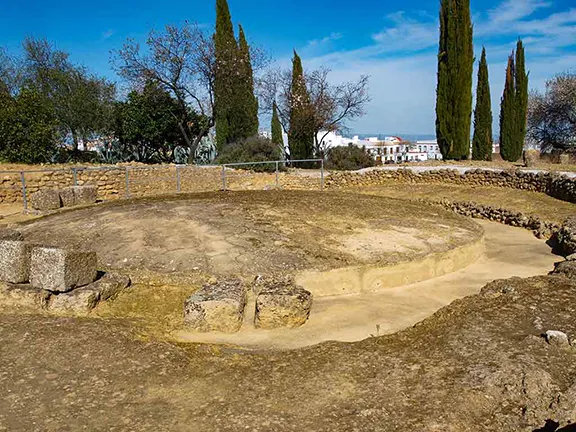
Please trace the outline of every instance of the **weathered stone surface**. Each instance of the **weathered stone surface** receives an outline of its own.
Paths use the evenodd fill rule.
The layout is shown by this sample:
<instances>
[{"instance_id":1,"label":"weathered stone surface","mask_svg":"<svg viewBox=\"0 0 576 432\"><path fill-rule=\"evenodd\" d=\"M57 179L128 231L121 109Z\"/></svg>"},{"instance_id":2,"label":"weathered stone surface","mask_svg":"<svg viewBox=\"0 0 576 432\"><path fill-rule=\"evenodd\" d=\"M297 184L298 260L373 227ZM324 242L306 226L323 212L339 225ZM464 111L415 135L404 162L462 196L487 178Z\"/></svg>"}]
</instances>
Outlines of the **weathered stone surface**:
<instances>
[{"instance_id":1,"label":"weathered stone surface","mask_svg":"<svg viewBox=\"0 0 576 432\"><path fill-rule=\"evenodd\" d=\"M567 261L576 261L576 254L573 254L568 256L566 258Z\"/></svg>"},{"instance_id":2,"label":"weathered stone surface","mask_svg":"<svg viewBox=\"0 0 576 432\"><path fill-rule=\"evenodd\" d=\"M75 205L83 205L92 204L97 201L97 197L98 191L97 186L89 185L84 186L75 186L73 187L75 199Z\"/></svg>"},{"instance_id":3,"label":"weathered stone surface","mask_svg":"<svg viewBox=\"0 0 576 432\"><path fill-rule=\"evenodd\" d=\"M550 345L561 346L569 346L570 342L568 336L564 333L560 331L550 330L548 330L545 334L546 339L547 341Z\"/></svg>"},{"instance_id":4,"label":"weathered stone surface","mask_svg":"<svg viewBox=\"0 0 576 432\"><path fill-rule=\"evenodd\" d=\"M531 149L527 150L525 150L523 154L524 165L527 167L535 167L538 163L540 159L540 155L541 155L539 150Z\"/></svg>"},{"instance_id":5,"label":"weathered stone surface","mask_svg":"<svg viewBox=\"0 0 576 432\"><path fill-rule=\"evenodd\" d=\"M237 332L241 327L244 314L244 310L246 301L246 292L244 287L240 281L224 281L205 285L202 289L187 299L184 306L184 321L187 327L200 332L219 331L229 333Z\"/></svg>"},{"instance_id":6,"label":"weathered stone surface","mask_svg":"<svg viewBox=\"0 0 576 432\"><path fill-rule=\"evenodd\" d=\"M97 273L97 258L95 252L86 252L54 248L36 247L32 249L30 269L30 281L33 286L55 292L65 292L71 289L92 283L96 279Z\"/></svg>"},{"instance_id":7,"label":"weathered stone surface","mask_svg":"<svg viewBox=\"0 0 576 432\"><path fill-rule=\"evenodd\" d=\"M555 270L551 274L561 275L576 280L576 261L570 260L572 261L566 261L560 262L555 265Z\"/></svg>"},{"instance_id":8,"label":"weathered stone surface","mask_svg":"<svg viewBox=\"0 0 576 432\"><path fill-rule=\"evenodd\" d=\"M86 314L90 312L97 305L100 300L100 291L97 287L90 285L85 287L76 289L72 291L64 293L60 293L56 295L52 295L48 305L48 310L52 312L61 313Z\"/></svg>"},{"instance_id":9,"label":"weathered stone surface","mask_svg":"<svg viewBox=\"0 0 576 432\"><path fill-rule=\"evenodd\" d=\"M0 240L0 280L3 281L13 283L23 283L28 282L30 271L31 246L22 241L18 240L14 241L10 240Z\"/></svg>"},{"instance_id":10,"label":"weathered stone surface","mask_svg":"<svg viewBox=\"0 0 576 432\"><path fill-rule=\"evenodd\" d=\"M42 189L30 195L30 204L33 209L42 211L53 210L57 209L61 207L61 202L60 195L58 191L53 189Z\"/></svg>"},{"instance_id":11,"label":"weathered stone surface","mask_svg":"<svg viewBox=\"0 0 576 432\"><path fill-rule=\"evenodd\" d=\"M304 324L307 320L309 316L312 304L312 294L301 287L297 286L290 280L281 280L279 281L262 282L261 281L256 300L255 327L264 329L287 328L295 328Z\"/></svg>"},{"instance_id":12,"label":"weathered stone surface","mask_svg":"<svg viewBox=\"0 0 576 432\"><path fill-rule=\"evenodd\" d=\"M23 240L23 235L21 232L14 229L8 228L2 228L4 229L0 229L0 240L10 240L14 241Z\"/></svg>"},{"instance_id":13,"label":"weathered stone surface","mask_svg":"<svg viewBox=\"0 0 576 432\"><path fill-rule=\"evenodd\" d=\"M557 242L560 249L565 256L568 256L576 253L576 218L575 216L569 217L558 231L556 235Z\"/></svg>"},{"instance_id":14,"label":"weathered stone surface","mask_svg":"<svg viewBox=\"0 0 576 432\"><path fill-rule=\"evenodd\" d=\"M128 276L111 273L106 273L103 277L99 279L95 282L88 286L99 290L100 300L103 301L116 298L123 290L130 286L131 281Z\"/></svg>"},{"instance_id":15,"label":"weathered stone surface","mask_svg":"<svg viewBox=\"0 0 576 432\"><path fill-rule=\"evenodd\" d=\"M35 288L28 284L18 284L0 283L0 303L5 306L21 306L35 308L46 308L49 299L52 293L41 289Z\"/></svg>"},{"instance_id":16,"label":"weathered stone surface","mask_svg":"<svg viewBox=\"0 0 576 432\"><path fill-rule=\"evenodd\" d=\"M74 188L75 187L71 186L70 187L66 187L60 190L59 191L60 199L63 207L67 207L74 206L75 204L75 193Z\"/></svg>"}]
</instances>

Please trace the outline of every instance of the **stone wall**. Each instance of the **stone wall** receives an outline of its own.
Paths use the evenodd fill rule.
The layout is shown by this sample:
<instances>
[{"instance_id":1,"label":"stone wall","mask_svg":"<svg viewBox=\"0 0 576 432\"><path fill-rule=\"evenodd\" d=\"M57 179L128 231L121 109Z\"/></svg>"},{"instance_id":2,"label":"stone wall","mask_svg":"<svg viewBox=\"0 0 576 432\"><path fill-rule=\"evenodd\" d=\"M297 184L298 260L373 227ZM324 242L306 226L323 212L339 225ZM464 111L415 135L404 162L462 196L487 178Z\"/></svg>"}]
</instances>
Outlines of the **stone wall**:
<instances>
[{"instance_id":1,"label":"stone wall","mask_svg":"<svg viewBox=\"0 0 576 432\"><path fill-rule=\"evenodd\" d=\"M409 169L376 169L354 172L337 172L330 175L325 183L328 188L342 188L358 186L371 186L393 182L414 183L444 183L475 186L488 186L517 189L546 193L548 195L561 200L576 203L576 179L552 172L534 172L517 170L513 171L507 170L500 171L494 170L472 169L462 172L456 169L433 169L419 172Z\"/></svg>"},{"instance_id":2,"label":"stone wall","mask_svg":"<svg viewBox=\"0 0 576 432\"><path fill-rule=\"evenodd\" d=\"M222 190L222 167L177 167L173 165L157 166L121 166L101 168L76 168L76 183L80 186L92 185L98 187L98 200L112 200L122 198L171 193L177 193L178 177L181 192L204 192ZM61 171L25 172L27 196L44 189L52 189L57 190L74 185L74 173L72 167ZM272 189L276 187L276 173L263 173L226 168L226 186L228 190ZM285 189L318 190L320 186L320 176L318 172L312 173L300 170L290 170L278 173L278 188ZM19 203L23 201L21 174L16 171L0 175L0 203ZM128 190L126 186L126 177L129 181Z\"/></svg>"}]
</instances>

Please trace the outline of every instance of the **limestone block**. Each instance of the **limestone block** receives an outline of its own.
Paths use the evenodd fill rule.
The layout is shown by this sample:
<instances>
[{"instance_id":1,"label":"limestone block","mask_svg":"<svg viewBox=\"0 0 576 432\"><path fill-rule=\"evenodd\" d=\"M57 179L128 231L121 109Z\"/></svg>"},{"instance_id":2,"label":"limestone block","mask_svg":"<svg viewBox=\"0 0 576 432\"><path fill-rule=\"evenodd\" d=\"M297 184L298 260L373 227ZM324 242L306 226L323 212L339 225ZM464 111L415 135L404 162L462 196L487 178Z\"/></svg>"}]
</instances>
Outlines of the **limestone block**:
<instances>
[{"instance_id":1,"label":"limestone block","mask_svg":"<svg viewBox=\"0 0 576 432\"><path fill-rule=\"evenodd\" d=\"M75 200L75 205L83 205L92 204L97 201L97 196L98 190L96 186L90 185L83 186L74 186Z\"/></svg>"},{"instance_id":2,"label":"limestone block","mask_svg":"<svg viewBox=\"0 0 576 432\"><path fill-rule=\"evenodd\" d=\"M66 187L62 189L59 191L61 202L63 207L70 207L75 205L75 195L74 188L75 187L71 186L70 187Z\"/></svg>"},{"instance_id":3,"label":"limestone block","mask_svg":"<svg viewBox=\"0 0 576 432\"><path fill-rule=\"evenodd\" d=\"M79 288L69 292L53 295L48 305L48 310L52 312L61 313L86 314L90 312L97 305L100 300L100 292L98 288L92 285L90 285L85 287Z\"/></svg>"},{"instance_id":4,"label":"limestone block","mask_svg":"<svg viewBox=\"0 0 576 432\"><path fill-rule=\"evenodd\" d=\"M0 283L0 301L1 305L30 307L35 309L46 308L51 294L50 292L41 289L35 288L28 284L18 284Z\"/></svg>"},{"instance_id":5,"label":"limestone block","mask_svg":"<svg viewBox=\"0 0 576 432\"><path fill-rule=\"evenodd\" d=\"M539 150L531 149L527 150L525 150L523 154L524 164L527 167L535 167L538 163L540 159L540 155L541 155Z\"/></svg>"},{"instance_id":6,"label":"limestone block","mask_svg":"<svg viewBox=\"0 0 576 432\"><path fill-rule=\"evenodd\" d=\"M53 210L60 208L61 204L60 195L58 191L53 189L42 189L30 195L30 204L33 209L42 211Z\"/></svg>"},{"instance_id":7,"label":"limestone block","mask_svg":"<svg viewBox=\"0 0 576 432\"><path fill-rule=\"evenodd\" d=\"M287 328L295 328L303 325L307 320L309 316L312 304L312 295L310 292L288 280L282 281L275 281L268 283L263 283L260 288L256 300L255 327L264 329Z\"/></svg>"},{"instance_id":8,"label":"limestone block","mask_svg":"<svg viewBox=\"0 0 576 432\"><path fill-rule=\"evenodd\" d=\"M203 332L217 331L229 333L237 332L241 328L246 300L246 293L241 281L224 281L203 286L198 292L191 296L185 301L184 310L184 321L186 326L196 331Z\"/></svg>"},{"instance_id":9,"label":"limestone block","mask_svg":"<svg viewBox=\"0 0 576 432\"><path fill-rule=\"evenodd\" d=\"M0 240L0 280L3 281L13 283L21 283L28 282L30 271L31 246L20 240Z\"/></svg>"},{"instance_id":10,"label":"limestone block","mask_svg":"<svg viewBox=\"0 0 576 432\"><path fill-rule=\"evenodd\" d=\"M56 248L36 247L32 249L30 268L30 281L33 286L55 292L65 292L77 287L83 286L91 283L96 279L97 273L97 258L95 252L87 252L68 250Z\"/></svg>"}]
</instances>

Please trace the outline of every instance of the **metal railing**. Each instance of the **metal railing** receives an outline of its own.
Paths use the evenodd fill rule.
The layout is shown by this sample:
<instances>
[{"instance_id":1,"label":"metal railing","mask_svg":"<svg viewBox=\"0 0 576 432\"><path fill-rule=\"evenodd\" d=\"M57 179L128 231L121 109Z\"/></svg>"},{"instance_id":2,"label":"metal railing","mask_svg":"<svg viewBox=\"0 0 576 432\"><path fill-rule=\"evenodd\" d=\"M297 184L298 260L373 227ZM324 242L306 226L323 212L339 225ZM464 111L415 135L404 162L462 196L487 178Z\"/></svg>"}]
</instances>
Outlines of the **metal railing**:
<instances>
[{"instance_id":1,"label":"metal railing","mask_svg":"<svg viewBox=\"0 0 576 432\"><path fill-rule=\"evenodd\" d=\"M88 167L77 167L54 169L41 169L14 171L0 171L0 203L17 203L21 201L25 211L29 206L31 194L42 189L59 189L66 186L93 185L98 187L99 198L104 200L124 198L149 194L254 189L251 180L264 180L266 189L270 188L281 189L290 181L289 187L294 187L294 183L300 181L303 189L317 188L324 190L325 171L323 159L305 159L288 161L281 160L271 161L234 163L218 165L206 165L114 166ZM303 170L300 174L290 173L293 169L301 167L308 168L315 163L321 172L316 170L308 174L302 174L309 170Z\"/></svg>"}]
</instances>

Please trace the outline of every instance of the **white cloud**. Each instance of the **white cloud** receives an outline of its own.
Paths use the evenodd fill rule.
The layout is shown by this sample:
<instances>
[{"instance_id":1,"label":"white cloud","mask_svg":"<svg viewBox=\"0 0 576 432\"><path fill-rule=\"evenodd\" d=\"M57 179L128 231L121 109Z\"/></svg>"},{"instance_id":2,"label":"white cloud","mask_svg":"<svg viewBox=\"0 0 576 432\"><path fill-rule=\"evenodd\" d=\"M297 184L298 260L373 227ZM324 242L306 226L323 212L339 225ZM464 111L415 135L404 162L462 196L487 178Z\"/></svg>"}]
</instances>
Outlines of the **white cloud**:
<instances>
[{"instance_id":1,"label":"white cloud","mask_svg":"<svg viewBox=\"0 0 576 432\"><path fill-rule=\"evenodd\" d=\"M114 29L109 29L103 32L102 31L101 38L102 40L106 40L112 37L116 32Z\"/></svg>"},{"instance_id":2,"label":"white cloud","mask_svg":"<svg viewBox=\"0 0 576 432\"><path fill-rule=\"evenodd\" d=\"M331 68L334 83L354 79L363 74L371 75L370 88L373 100L367 108L367 115L350 126L353 130L363 133L434 133L436 74L436 48L438 41L438 22L436 17L420 12L398 11L387 16L386 27L372 34L372 43L355 49L318 53L304 53L305 68L314 68L324 65ZM475 52L478 58L482 45L486 46L490 70L494 123L497 131L500 98L502 91L507 57L515 47L516 38L521 37L526 47L527 67L530 71L530 88L543 88L546 80L557 73L564 71L576 64L576 52L569 53L567 48L576 46L576 8L546 14L552 5L550 1L538 0L504 0L499 6L486 12L474 13Z\"/></svg>"}]
</instances>

